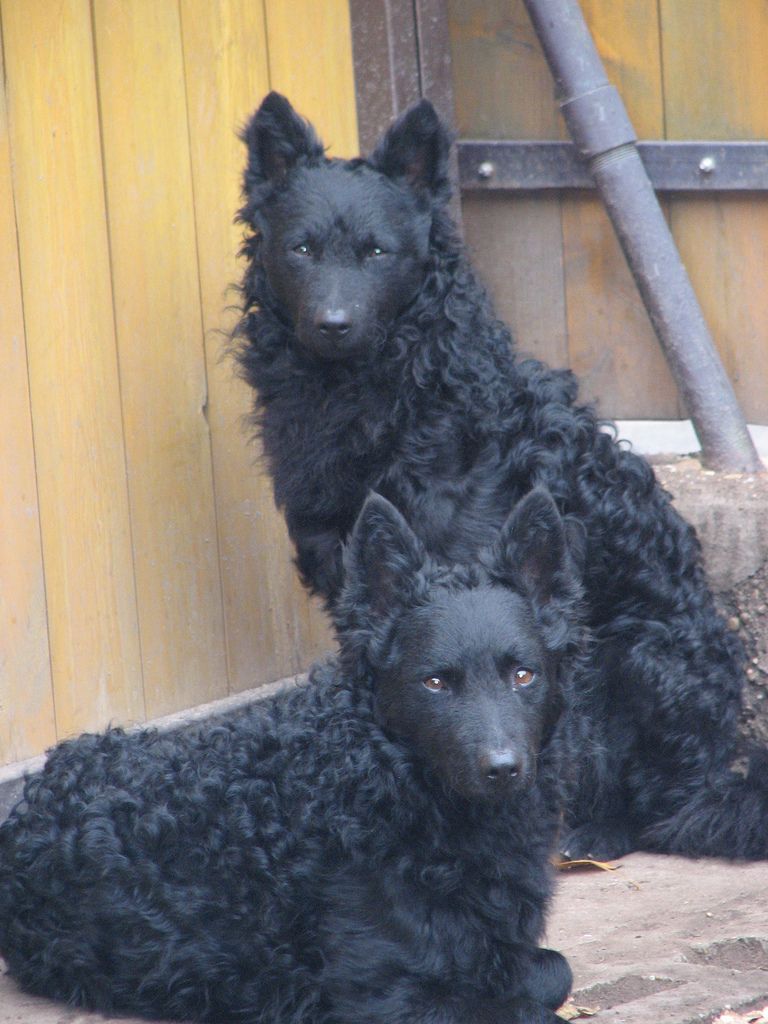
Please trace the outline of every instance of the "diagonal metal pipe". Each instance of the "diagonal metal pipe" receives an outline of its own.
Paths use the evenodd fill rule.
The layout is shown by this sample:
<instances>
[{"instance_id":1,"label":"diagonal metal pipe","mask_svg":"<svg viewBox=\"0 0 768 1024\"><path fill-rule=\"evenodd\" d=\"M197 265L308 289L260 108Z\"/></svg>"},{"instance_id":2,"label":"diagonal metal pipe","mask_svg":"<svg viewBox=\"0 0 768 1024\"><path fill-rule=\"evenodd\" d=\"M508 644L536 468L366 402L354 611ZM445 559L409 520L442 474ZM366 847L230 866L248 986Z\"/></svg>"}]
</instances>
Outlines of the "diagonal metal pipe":
<instances>
[{"instance_id":1,"label":"diagonal metal pipe","mask_svg":"<svg viewBox=\"0 0 768 1024\"><path fill-rule=\"evenodd\" d=\"M712 469L757 473L764 470L751 438L730 381L720 359L690 281L637 150L637 137L618 91L610 84L577 0L523 0L554 77L559 104L569 130L594 179L701 444L705 464Z\"/></svg>"}]
</instances>

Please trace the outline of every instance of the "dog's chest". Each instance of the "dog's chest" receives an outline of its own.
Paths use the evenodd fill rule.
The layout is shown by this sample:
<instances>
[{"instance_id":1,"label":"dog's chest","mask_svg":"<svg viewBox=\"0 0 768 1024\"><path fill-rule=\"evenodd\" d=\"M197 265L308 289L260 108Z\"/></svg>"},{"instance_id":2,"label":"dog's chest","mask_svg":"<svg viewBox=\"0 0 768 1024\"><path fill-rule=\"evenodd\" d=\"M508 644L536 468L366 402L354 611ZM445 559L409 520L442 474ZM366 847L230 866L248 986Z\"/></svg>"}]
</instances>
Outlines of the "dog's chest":
<instances>
[{"instance_id":1,"label":"dog's chest","mask_svg":"<svg viewBox=\"0 0 768 1024\"><path fill-rule=\"evenodd\" d=\"M445 862L406 869L402 859L385 866L379 865L369 873L346 874L338 880L324 923L324 945L330 985L337 964L342 964L375 988L384 978L424 975L492 992L506 990L511 983L514 944L536 942L543 918L543 902L532 909L523 889L511 878L492 881L476 877L464 866Z\"/></svg>"}]
</instances>

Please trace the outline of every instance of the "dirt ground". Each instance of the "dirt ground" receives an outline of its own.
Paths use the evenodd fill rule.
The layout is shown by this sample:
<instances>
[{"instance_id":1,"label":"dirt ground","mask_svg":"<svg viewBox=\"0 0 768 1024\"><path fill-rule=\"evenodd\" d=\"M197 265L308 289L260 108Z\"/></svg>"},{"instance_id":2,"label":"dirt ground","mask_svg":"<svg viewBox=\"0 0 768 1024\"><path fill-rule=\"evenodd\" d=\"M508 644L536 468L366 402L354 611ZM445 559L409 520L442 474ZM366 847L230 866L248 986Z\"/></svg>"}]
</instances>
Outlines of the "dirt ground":
<instances>
[{"instance_id":1,"label":"dirt ground","mask_svg":"<svg viewBox=\"0 0 768 1024\"><path fill-rule=\"evenodd\" d=\"M719 595L721 606L728 617L729 623L738 630L745 647L747 685L745 689L742 722L744 734L768 746L768 563L755 573L732 590Z\"/></svg>"},{"instance_id":2,"label":"dirt ground","mask_svg":"<svg viewBox=\"0 0 768 1024\"><path fill-rule=\"evenodd\" d=\"M696 528L702 543L705 563L719 606L725 615L730 627L738 632L744 645L747 682L741 722L744 735L764 745L768 744L768 475L718 474L703 469L697 458L685 458L653 465L657 478L670 493L677 508Z\"/></svg>"}]
</instances>

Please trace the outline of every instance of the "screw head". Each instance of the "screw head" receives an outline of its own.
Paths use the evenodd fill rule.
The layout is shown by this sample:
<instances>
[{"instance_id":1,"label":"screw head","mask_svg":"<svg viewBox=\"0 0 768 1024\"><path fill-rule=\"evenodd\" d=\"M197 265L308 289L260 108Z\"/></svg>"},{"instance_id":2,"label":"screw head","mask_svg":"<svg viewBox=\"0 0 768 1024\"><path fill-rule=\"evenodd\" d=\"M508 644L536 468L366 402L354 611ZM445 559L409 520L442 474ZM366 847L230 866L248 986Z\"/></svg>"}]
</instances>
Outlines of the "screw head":
<instances>
[{"instance_id":1,"label":"screw head","mask_svg":"<svg viewBox=\"0 0 768 1024\"><path fill-rule=\"evenodd\" d=\"M707 175L713 173L716 167L716 162L713 156L704 156L699 163L699 171L703 174Z\"/></svg>"},{"instance_id":2,"label":"screw head","mask_svg":"<svg viewBox=\"0 0 768 1024\"><path fill-rule=\"evenodd\" d=\"M484 161L477 167L477 173L478 177L484 180L487 180L493 177L496 169L494 164L490 161Z\"/></svg>"}]
</instances>

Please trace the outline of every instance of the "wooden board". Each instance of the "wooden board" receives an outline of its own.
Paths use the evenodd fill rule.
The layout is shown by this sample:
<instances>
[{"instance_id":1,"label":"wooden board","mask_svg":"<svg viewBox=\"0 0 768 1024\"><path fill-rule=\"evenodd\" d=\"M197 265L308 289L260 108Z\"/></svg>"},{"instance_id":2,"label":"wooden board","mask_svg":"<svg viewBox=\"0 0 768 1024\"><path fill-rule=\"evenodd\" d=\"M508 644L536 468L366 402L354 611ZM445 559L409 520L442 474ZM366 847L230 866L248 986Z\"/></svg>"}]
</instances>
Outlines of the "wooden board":
<instances>
[{"instance_id":1,"label":"wooden board","mask_svg":"<svg viewBox=\"0 0 768 1024\"><path fill-rule=\"evenodd\" d=\"M667 137L671 139L765 139L768 135L768 104L765 99L768 77L768 5L762 0L706 0L659 0L661 27L664 39L663 55L665 114Z\"/></svg>"},{"instance_id":2,"label":"wooden board","mask_svg":"<svg viewBox=\"0 0 768 1024\"><path fill-rule=\"evenodd\" d=\"M0 86L0 239L0 257L0 765L32 756L56 740L48 640L41 541L23 314L13 196L10 153L4 86ZM5 81L0 37L0 84Z\"/></svg>"},{"instance_id":3,"label":"wooden board","mask_svg":"<svg viewBox=\"0 0 768 1024\"><path fill-rule=\"evenodd\" d=\"M463 208L465 240L474 266L493 298L497 316L511 327L516 348L521 354L534 356L558 367L568 365L567 331L562 256L562 230L558 200L543 200L538 197L517 197L513 200L504 195L482 194L464 197Z\"/></svg>"},{"instance_id":4,"label":"wooden board","mask_svg":"<svg viewBox=\"0 0 768 1024\"><path fill-rule=\"evenodd\" d=\"M350 27L348 1L342 0L265 0L268 51L271 87L287 96L294 106L315 125L330 155L349 157L359 154Z\"/></svg>"},{"instance_id":5,"label":"wooden board","mask_svg":"<svg viewBox=\"0 0 768 1024\"><path fill-rule=\"evenodd\" d=\"M563 200L563 233L570 364L582 381L582 396L596 401L601 414L612 417L639 418L676 418L679 414L677 391L639 294L601 202L597 197L573 195ZM640 138L662 138L664 129L658 17L655 7L644 0L585 0L583 10L611 82L618 87Z\"/></svg>"},{"instance_id":6,"label":"wooden board","mask_svg":"<svg viewBox=\"0 0 768 1024\"><path fill-rule=\"evenodd\" d=\"M331 156L354 156L359 152L349 14L347 0L329 0L321 5L309 0L266 0L265 5L271 87L285 94L299 112L313 123ZM325 618L314 602L293 620L294 647L314 657L329 646L330 636ZM300 612L303 608L296 598L296 607Z\"/></svg>"},{"instance_id":7,"label":"wooden board","mask_svg":"<svg viewBox=\"0 0 768 1024\"><path fill-rule=\"evenodd\" d=\"M0 762L33 755L57 738L108 724L136 722L298 671L332 643L325 617L298 585L283 522L242 421L252 397L220 358L229 284L241 275L235 256L242 230L232 226L245 154L234 133L272 85L290 95L298 110L314 120L333 153L356 154L357 138L349 16L345 0L289 2L64 0L30 5L26 0L0 0L8 107L0 106L0 232L7 243L0 258L0 334L9 341L2 360L0 464Z\"/></svg>"},{"instance_id":8,"label":"wooden board","mask_svg":"<svg viewBox=\"0 0 768 1024\"><path fill-rule=\"evenodd\" d=\"M110 720L130 721L144 718L144 706L112 303L90 11L87 0L63 0L58 4L3 0L1 10L8 85L8 109L16 188L16 209L27 343L58 736L104 726Z\"/></svg>"},{"instance_id":9,"label":"wooden board","mask_svg":"<svg viewBox=\"0 0 768 1024\"><path fill-rule=\"evenodd\" d=\"M246 152L236 133L269 89L264 6L241 0L213 5L204 0L183 0L181 6L200 278L206 341L209 395L230 685L236 692L306 668L312 649L329 644L318 616L317 629L291 563L292 553L282 518L274 508L271 483L258 464L258 450L249 437L244 420L251 406L251 391L235 377L233 363L226 355L226 331L231 330L236 315L225 313L225 305L238 299L226 289L242 275L236 257L243 231L231 221L241 201L240 182Z\"/></svg>"},{"instance_id":10,"label":"wooden board","mask_svg":"<svg viewBox=\"0 0 768 1024\"><path fill-rule=\"evenodd\" d=\"M705 5L686 0L660 0L664 41L665 116L670 139L760 139L768 136L768 6L760 0L709 0ZM671 226L706 318L748 421L768 423L768 365L766 267L768 228L768 199L763 195L721 195L709 197L675 197L671 203Z\"/></svg>"},{"instance_id":11,"label":"wooden board","mask_svg":"<svg viewBox=\"0 0 768 1024\"><path fill-rule=\"evenodd\" d=\"M659 18L655 0L595 0L580 0L580 5L606 70L609 81L619 90L638 137L644 139L659 139L664 137L664 107L662 89Z\"/></svg>"},{"instance_id":12,"label":"wooden board","mask_svg":"<svg viewBox=\"0 0 768 1024\"><path fill-rule=\"evenodd\" d=\"M602 203L594 196L570 196L563 204L563 231L565 250L569 364L579 378L581 399L596 402L599 414L612 418L677 418L679 414L677 391L659 344Z\"/></svg>"},{"instance_id":13,"label":"wooden board","mask_svg":"<svg viewBox=\"0 0 768 1024\"><path fill-rule=\"evenodd\" d=\"M768 237L768 200L749 195L744 196L675 198L672 204L671 221L675 238L710 329L747 421L757 423L768 423L768 299L766 292L766 249Z\"/></svg>"},{"instance_id":14,"label":"wooden board","mask_svg":"<svg viewBox=\"0 0 768 1024\"><path fill-rule=\"evenodd\" d=\"M147 713L152 718L225 695L228 691L209 426L207 420L207 390L185 98L181 29L177 6L149 0L94 0L94 19L117 336L131 504L134 554Z\"/></svg>"},{"instance_id":15,"label":"wooden board","mask_svg":"<svg viewBox=\"0 0 768 1024\"><path fill-rule=\"evenodd\" d=\"M550 72L522 0L448 0L457 126L460 135L465 138L508 139L554 139L568 137L554 100L554 86Z\"/></svg>"},{"instance_id":16,"label":"wooden board","mask_svg":"<svg viewBox=\"0 0 768 1024\"><path fill-rule=\"evenodd\" d=\"M464 232L477 272L491 294L498 316L511 326L518 350L562 367L568 361L562 242L561 203L558 195L527 197L504 195L465 196L462 204ZM565 129L554 102L552 77L521 0L448 0L458 134L467 138L562 138Z\"/></svg>"}]
</instances>

